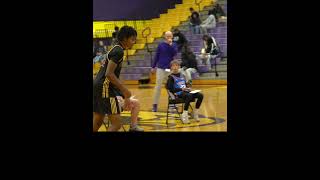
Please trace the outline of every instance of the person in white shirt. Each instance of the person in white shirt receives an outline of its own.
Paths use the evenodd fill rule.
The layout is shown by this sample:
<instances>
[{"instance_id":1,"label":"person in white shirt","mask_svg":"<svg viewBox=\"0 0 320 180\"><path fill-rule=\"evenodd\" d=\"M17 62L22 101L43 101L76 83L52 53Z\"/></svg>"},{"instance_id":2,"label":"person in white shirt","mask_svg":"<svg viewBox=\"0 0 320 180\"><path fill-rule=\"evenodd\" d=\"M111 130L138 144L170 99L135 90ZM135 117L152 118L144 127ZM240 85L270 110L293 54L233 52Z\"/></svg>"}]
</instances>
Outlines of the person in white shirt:
<instances>
[{"instance_id":1,"label":"person in white shirt","mask_svg":"<svg viewBox=\"0 0 320 180\"><path fill-rule=\"evenodd\" d=\"M213 12L211 9L208 14L209 14L208 18L204 21L202 23L200 26L201 31L203 34L207 34L207 30L210 29L212 29L216 27L216 19L214 15L213 16Z\"/></svg>"}]
</instances>

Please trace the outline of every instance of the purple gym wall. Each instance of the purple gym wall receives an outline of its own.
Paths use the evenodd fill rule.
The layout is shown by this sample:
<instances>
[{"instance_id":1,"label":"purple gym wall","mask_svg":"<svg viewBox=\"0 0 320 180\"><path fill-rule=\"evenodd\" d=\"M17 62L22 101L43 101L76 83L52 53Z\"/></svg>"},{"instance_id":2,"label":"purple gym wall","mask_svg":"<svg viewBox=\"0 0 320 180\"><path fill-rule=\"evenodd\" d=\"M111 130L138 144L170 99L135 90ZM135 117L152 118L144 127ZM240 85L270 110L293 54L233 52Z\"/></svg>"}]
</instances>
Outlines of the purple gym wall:
<instances>
[{"instance_id":1,"label":"purple gym wall","mask_svg":"<svg viewBox=\"0 0 320 180\"><path fill-rule=\"evenodd\" d=\"M159 17L159 14L166 12L168 8L173 8L175 4L182 3L182 0L93 0L93 21L101 21L124 20L135 20L150 19Z\"/></svg>"}]
</instances>

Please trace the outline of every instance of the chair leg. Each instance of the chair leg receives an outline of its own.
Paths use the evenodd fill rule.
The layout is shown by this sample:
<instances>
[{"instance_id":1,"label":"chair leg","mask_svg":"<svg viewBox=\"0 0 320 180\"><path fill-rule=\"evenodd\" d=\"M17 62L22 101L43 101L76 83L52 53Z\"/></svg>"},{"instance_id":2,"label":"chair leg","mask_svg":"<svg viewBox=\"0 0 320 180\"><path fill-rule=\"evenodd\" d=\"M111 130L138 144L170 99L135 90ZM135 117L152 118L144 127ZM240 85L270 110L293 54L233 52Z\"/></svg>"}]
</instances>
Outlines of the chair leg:
<instances>
[{"instance_id":1,"label":"chair leg","mask_svg":"<svg viewBox=\"0 0 320 180\"><path fill-rule=\"evenodd\" d=\"M104 125L106 129L107 132L108 130L108 128L105 122L103 122Z\"/></svg>"},{"instance_id":2,"label":"chair leg","mask_svg":"<svg viewBox=\"0 0 320 180\"><path fill-rule=\"evenodd\" d=\"M180 117L180 113L178 107L177 108L176 104L174 104L174 108L177 112Z\"/></svg>"},{"instance_id":3,"label":"chair leg","mask_svg":"<svg viewBox=\"0 0 320 180\"><path fill-rule=\"evenodd\" d=\"M177 104L174 104L175 110L176 108L177 114L178 114L180 119L181 119L181 116L177 106L175 105Z\"/></svg>"},{"instance_id":4,"label":"chair leg","mask_svg":"<svg viewBox=\"0 0 320 180\"><path fill-rule=\"evenodd\" d=\"M106 129L107 132L108 130L109 125L109 121L108 119L108 124L105 123L105 120L106 116L103 121L103 123Z\"/></svg>"},{"instance_id":5,"label":"chair leg","mask_svg":"<svg viewBox=\"0 0 320 180\"><path fill-rule=\"evenodd\" d=\"M167 114L166 123L168 126L168 119L169 107L169 102L167 108Z\"/></svg>"}]
</instances>

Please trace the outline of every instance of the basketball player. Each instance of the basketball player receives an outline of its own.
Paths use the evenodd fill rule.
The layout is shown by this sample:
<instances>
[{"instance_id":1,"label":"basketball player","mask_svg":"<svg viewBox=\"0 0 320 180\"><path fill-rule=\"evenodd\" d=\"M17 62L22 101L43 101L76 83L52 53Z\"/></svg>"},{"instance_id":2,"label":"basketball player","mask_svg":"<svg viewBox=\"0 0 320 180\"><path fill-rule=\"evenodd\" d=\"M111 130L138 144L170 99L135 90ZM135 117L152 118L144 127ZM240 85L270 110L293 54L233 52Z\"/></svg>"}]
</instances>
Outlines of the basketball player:
<instances>
[{"instance_id":1,"label":"basketball player","mask_svg":"<svg viewBox=\"0 0 320 180\"><path fill-rule=\"evenodd\" d=\"M197 98L197 100L193 116L195 121L199 122L199 115L198 117L200 107L203 99L203 94L199 92L195 93L190 93L191 89L187 87L185 78L182 75L182 73L179 73L180 65L179 61L178 60L174 60L170 63L172 75L171 73L168 78L167 85L168 90L176 96L176 97L184 99L185 103L183 112L181 118L183 123L190 123L189 119L188 118L188 110L190 103L193 99Z\"/></svg>"},{"instance_id":2,"label":"basketball player","mask_svg":"<svg viewBox=\"0 0 320 180\"><path fill-rule=\"evenodd\" d=\"M139 101L131 97L131 92L120 82L119 77L122 65L124 53L124 49L130 49L135 44L137 33L135 29L131 27L127 26L123 26L120 30L117 37L117 43L111 48L106 57L106 61L101 67L94 81L93 86L93 110L94 114L93 125L93 131L97 132L103 122L106 113L108 115L108 119L112 125L108 129L108 131L117 131L121 128L120 115L121 111L131 111L131 120L130 131L144 131L137 124L140 107Z\"/></svg>"}]
</instances>

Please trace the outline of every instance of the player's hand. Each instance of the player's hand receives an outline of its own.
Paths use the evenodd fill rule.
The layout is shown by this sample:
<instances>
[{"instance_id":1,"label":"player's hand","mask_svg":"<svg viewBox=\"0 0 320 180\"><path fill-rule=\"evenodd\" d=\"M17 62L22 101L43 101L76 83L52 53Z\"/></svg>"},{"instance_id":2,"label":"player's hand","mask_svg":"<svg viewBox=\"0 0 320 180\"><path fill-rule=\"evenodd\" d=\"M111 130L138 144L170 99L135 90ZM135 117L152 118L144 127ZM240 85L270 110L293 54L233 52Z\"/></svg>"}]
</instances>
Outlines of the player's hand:
<instances>
[{"instance_id":1,"label":"player's hand","mask_svg":"<svg viewBox=\"0 0 320 180\"><path fill-rule=\"evenodd\" d=\"M131 98L125 98L124 101L124 108L123 106L124 110L129 111L131 110L132 106L130 99Z\"/></svg>"},{"instance_id":2,"label":"player's hand","mask_svg":"<svg viewBox=\"0 0 320 180\"><path fill-rule=\"evenodd\" d=\"M182 88L183 91L190 92L191 90L191 88Z\"/></svg>"},{"instance_id":3,"label":"player's hand","mask_svg":"<svg viewBox=\"0 0 320 180\"><path fill-rule=\"evenodd\" d=\"M151 71L152 74L156 72L156 69L154 68L152 68Z\"/></svg>"}]
</instances>

